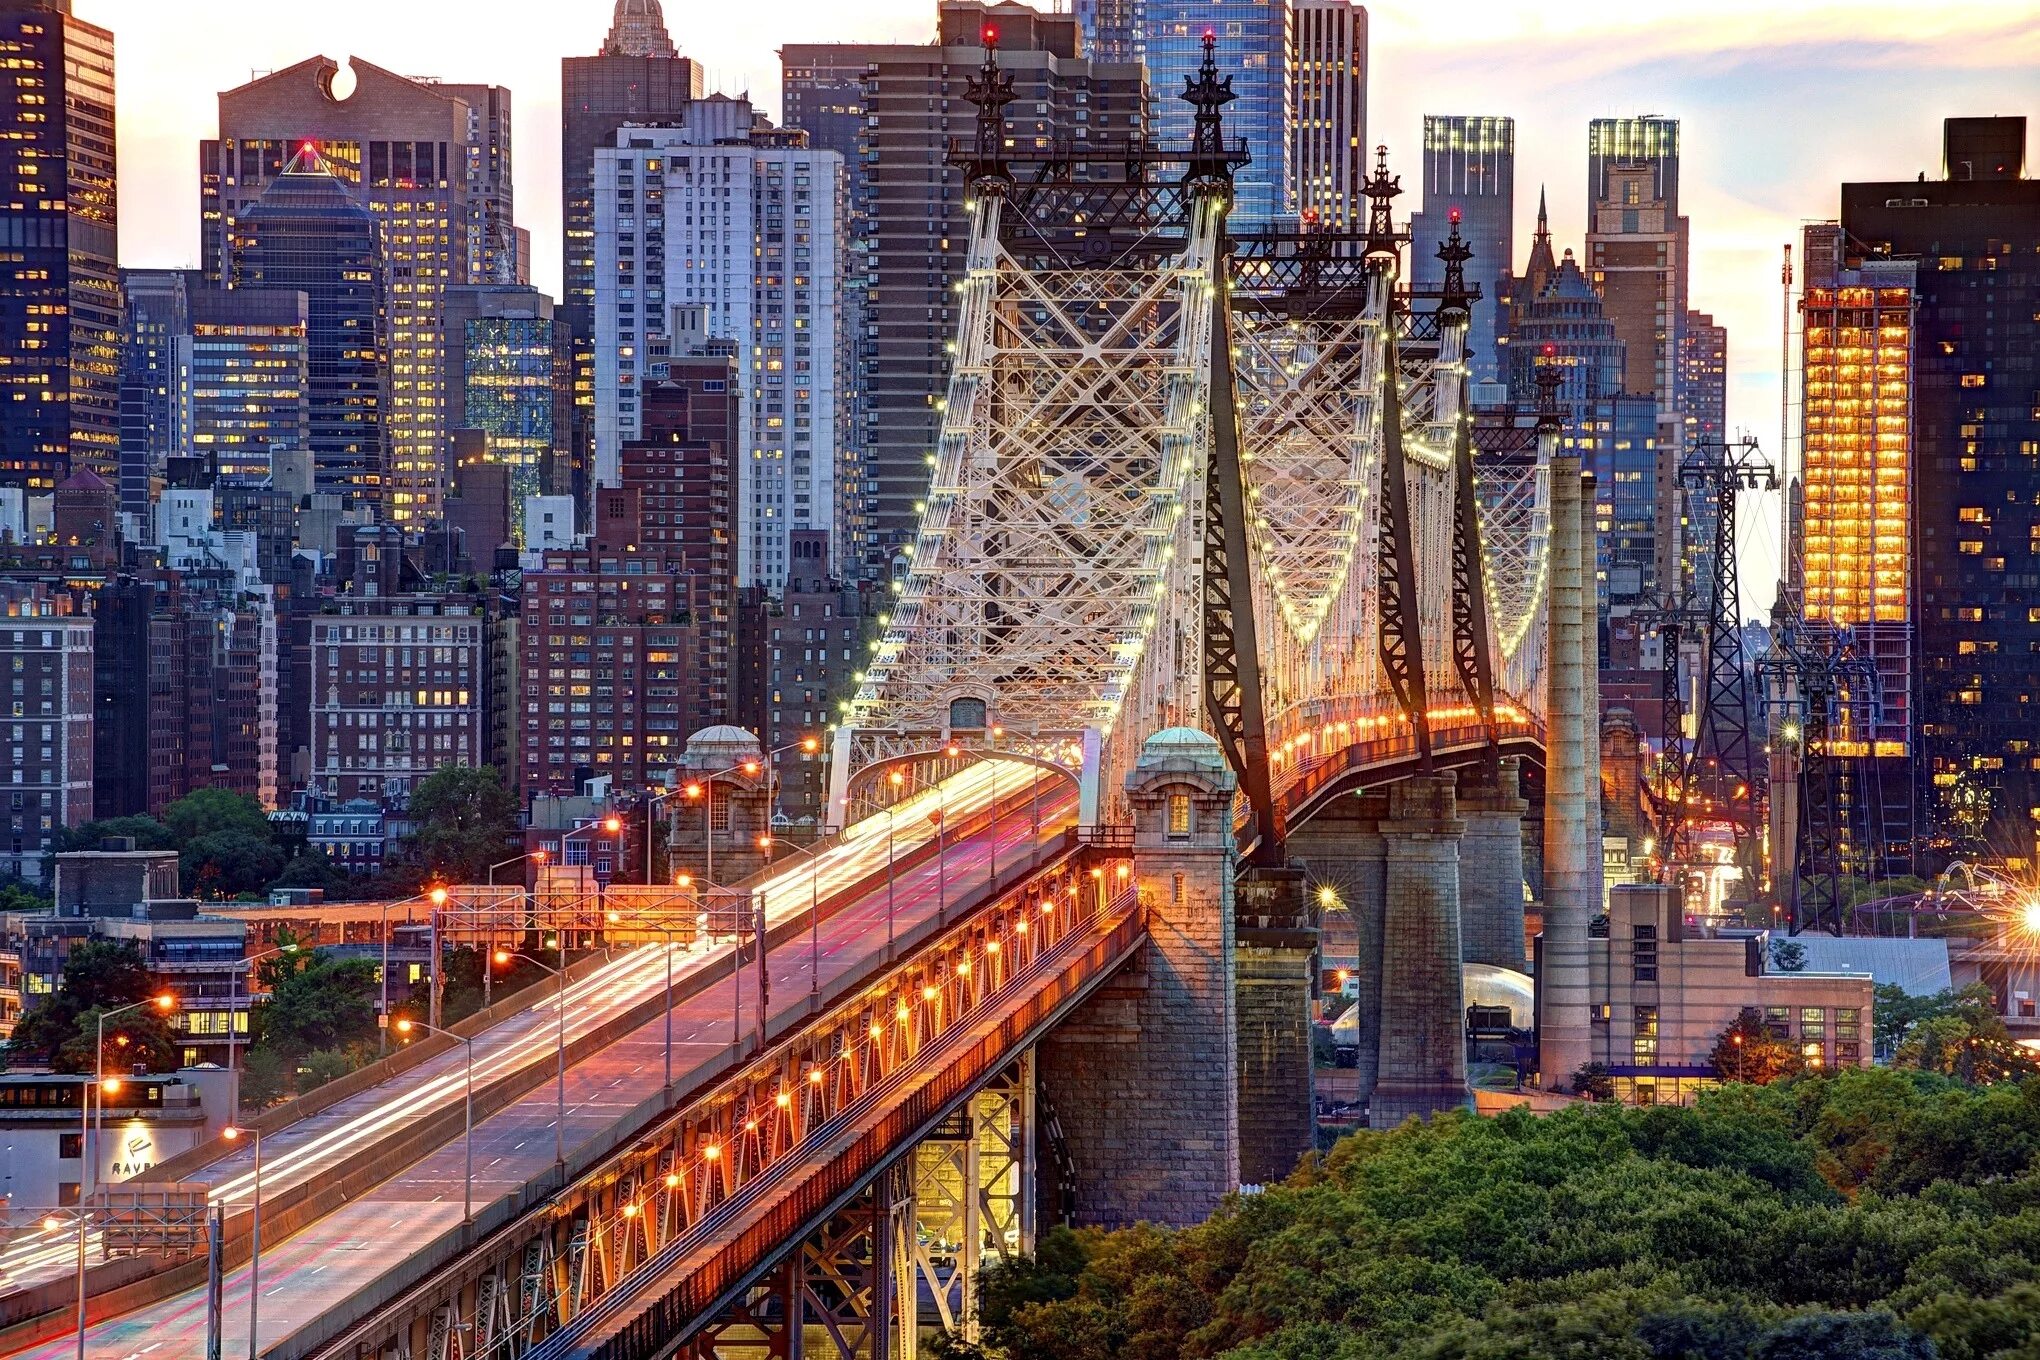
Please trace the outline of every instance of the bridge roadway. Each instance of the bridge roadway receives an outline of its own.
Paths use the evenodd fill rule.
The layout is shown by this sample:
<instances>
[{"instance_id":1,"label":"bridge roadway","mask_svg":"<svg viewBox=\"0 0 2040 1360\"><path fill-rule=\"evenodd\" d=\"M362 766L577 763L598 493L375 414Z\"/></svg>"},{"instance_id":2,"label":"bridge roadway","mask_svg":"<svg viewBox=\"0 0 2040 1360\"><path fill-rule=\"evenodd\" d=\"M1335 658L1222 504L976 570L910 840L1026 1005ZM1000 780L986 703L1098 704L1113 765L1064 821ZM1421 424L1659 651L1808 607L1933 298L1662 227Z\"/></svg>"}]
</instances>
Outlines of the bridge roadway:
<instances>
[{"instance_id":1,"label":"bridge roadway","mask_svg":"<svg viewBox=\"0 0 2040 1360\"><path fill-rule=\"evenodd\" d=\"M464 1150L458 1137L284 1241L266 1241L260 1270L262 1353L294 1356L296 1335L312 1319L336 1326L341 1304L374 1284L409 1284L419 1268L414 1254L461 1226ZM756 1026L756 963L750 956L733 982L730 945L704 952L669 944L634 950L568 989L569 1038L664 988L663 949L675 949L674 1067L676 1100L708 1083L739 1057L734 1031L748 1044ZM893 933L903 940L933 925L940 898L955 906L986 888L995 857L1006 881L1035 848L1057 845L1076 812L1074 787L1054 776L1040 782L1038 834L1024 794L1041 772L1012 762L984 761L948 779L948 817L952 824L984 812L996 788L1009 807L996 831L952 840L942 864L933 857L900 870L890 892ZM465 1050L457 1047L399 1078L264 1140L264 1206L321 1175L340 1157L464 1098ZM567 1071L564 1139L570 1170L591 1162L631 1132L617 1126L659 1090L665 1053L665 1017L660 1015ZM550 1080L476 1126L474 1202L478 1225L505 1218L555 1180L555 1085ZM888 817L854 827L824 862L818 884L824 909L819 941L821 988L864 972L886 952L889 894L883 885L832 909L830 897L885 866ZM94 1360L204 1360L204 1291L193 1290L88 1328L86 1354ZM554 1063L558 1011L550 998L476 1040L476 1085L491 1058L496 1076L518 1063ZM768 955L774 1028L808 1013L811 945L803 930L777 943ZM769 922L803 919L810 899L808 867L797 860L763 881ZM930 844L938 796L928 792L902 805L891 842L896 860ZM233 1214L245 1207L252 1192L252 1155L236 1154L199 1173ZM225 1289L224 1353L248 1354L248 1270L230 1271ZM75 1332L18 1353L43 1360L75 1355ZM35 1244L41 1257L73 1251L62 1231Z\"/></svg>"}]
</instances>

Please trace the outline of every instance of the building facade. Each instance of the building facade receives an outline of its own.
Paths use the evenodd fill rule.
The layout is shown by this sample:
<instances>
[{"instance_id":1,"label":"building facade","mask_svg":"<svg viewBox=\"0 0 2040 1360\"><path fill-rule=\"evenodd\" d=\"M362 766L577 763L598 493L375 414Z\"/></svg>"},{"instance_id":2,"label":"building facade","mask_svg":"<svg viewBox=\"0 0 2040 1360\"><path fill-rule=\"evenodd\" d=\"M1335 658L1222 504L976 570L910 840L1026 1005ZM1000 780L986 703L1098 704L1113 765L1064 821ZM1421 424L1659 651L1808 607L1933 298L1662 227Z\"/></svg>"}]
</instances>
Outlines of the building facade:
<instances>
[{"instance_id":1,"label":"building facade","mask_svg":"<svg viewBox=\"0 0 2040 1360\"><path fill-rule=\"evenodd\" d=\"M355 86L344 98L334 94L339 65L317 56L220 94L218 136L201 145L201 241L205 272L213 280L232 277L247 214L290 163L315 150L351 202L366 210L375 226L388 336L387 479L380 507L398 523L431 522L443 495L446 418L444 296L457 283L518 282L519 239L512 227L510 93L498 87L413 81L355 57L350 64Z\"/></svg>"},{"instance_id":2,"label":"building facade","mask_svg":"<svg viewBox=\"0 0 2040 1360\"><path fill-rule=\"evenodd\" d=\"M387 508L391 476L386 413L398 395L390 380L392 360L386 272L376 219L354 199L331 163L308 145L267 183L261 198L237 212L230 274L234 292L249 289L302 294L306 300L306 443L312 453L315 489L343 496L378 511Z\"/></svg>"},{"instance_id":3,"label":"building facade","mask_svg":"<svg viewBox=\"0 0 2040 1360\"><path fill-rule=\"evenodd\" d=\"M257 481L269 479L272 450L307 447L310 440L309 348L309 306L307 294L297 289L194 289L190 295L189 377L190 453L204 461L216 476Z\"/></svg>"},{"instance_id":4,"label":"building facade","mask_svg":"<svg viewBox=\"0 0 2040 1360\"><path fill-rule=\"evenodd\" d=\"M737 569L741 582L776 588L786 575L790 531L834 527L841 274L842 162L836 153L807 147L804 133L773 131L745 101L717 97L689 104L678 128L626 128L596 157L596 485L618 484L621 446L642 434L641 381L674 347L676 312L699 308L708 335L734 343L743 361L736 490Z\"/></svg>"},{"instance_id":5,"label":"building facade","mask_svg":"<svg viewBox=\"0 0 2040 1360\"><path fill-rule=\"evenodd\" d=\"M341 595L311 621L312 784L326 799L345 804L362 799L401 811L419 782L445 765L483 766L488 758L489 653L485 604L468 596L448 593L361 597Z\"/></svg>"},{"instance_id":6,"label":"building facade","mask_svg":"<svg viewBox=\"0 0 2040 1360\"><path fill-rule=\"evenodd\" d=\"M1288 167L1292 186L1288 194L1302 223L1346 229L1365 224L1366 204L1362 190L1368 171L1366 112L1368 43L1367 10L1352 0L1289 0L1291 40L1287 63L1294 132Z\"/></svg>"},{"instance_id":7,"label":"building facade","mask_svg":"<svg viewBox=\"0 0 2040 1360\"><path fill-rule=\"evenodd\" d=\"M521 546L520 513L525 498L554 491L572 494L576 489L573 435L572 340L548 296L524 284L460 285L449 289L446 298L448 431L475 430L482 435L481 459L508 469L506 513L512 526L512 541ZM457 458L450 456L456 480L460 480Z\"/></svg>"},{"instance_id":8,"label":"building facade","mask_svg":"<svg viewBox=\"0 0 2040 1360\"><path fill-rule=\"evenodd\" d=\"M1460 239L1474 252L1464 267L1467 281L1479 285L1480 295L1473 305L1467 340L1469 369L1475 384L1507 382L1503 350L1498 341L1505 319L1505 301L1513 280L1514 119L1506 117L1475 115L1425 115L1423 129L1422 203L1411 219L1410 275L1416 286L1434 288L1443 283L1444 265L1437 255L1456 219Z\"/></svg>"},{"instance_id":9,"label":"building facade","mask_svg":"<svg viewBox=\"0 0 2040 1360\"><path fill-rule=\"evenodd\" d=\"M0 473L0 485L47 492L77 467L90 468L110 482L118 481L122 315L117 258L113 33L73 16L70 0L9 0L0 6L0 47L10 74L0 94L0 170L12 196L0 225Z\"/></svg>"},{"instance_id":10,"label":"building facade","mask_svg":"<svg viewBox=\"0 0 2040 1360\"><path fill-rule=\"evenodd\" d=\"M2034 559L2040 523L2032 489L2040 446L2040 385L2031 351L2032 318L2040 312L2040 271L2031 263L2040 234L2040 181L2025 174L2025 118L1952 118L1945 121L1942 178L1842 185L1841 224L1852 260L1874 279L1893 261L1914 264L1911 405L1913 595L1919 652L1918 737L1933 859L1994 852L2016 873L2040 864L2040 749L2031 714L2040 679L2040 574ZM1807 548L1819 506L1806 501ZM1895 308L1856 314L1878 318L1880 334ZM1879 472L1888 485L1897 468Z\"/></svg>"},{"instance_id":11,"label":"building facade","mask_svg":"<svg viewBox=\"0 0 2040 1360\"><path fill-rule=\"evenodd\" d=\"M93 626L90 618L74 611L71 594L34 583L0 581L0 674L7 684L0 730L5 732L7 761L0 768L0 817L6 818L0 836L0 876L16 876L35 884L43 881L44 859L60 830L82 824L93 816Z\"/></svg>"},{"instance_id":12,"label":"building facade","mask_svg":"<svg viewBox=\"0 0 2040 1360\"><path fill-rule=\"evenodd\" d=\"M1201 67L1206 33L1214 39L1219 69L1231 78L1236 100L1224 109L1227 136L1245 138L1251 161L1234 174L1236 201L1229 219L1238 227L1268 227L1293 220L1297 211L1289 156L1296 137L1294 88L1287 68L1293 48L1291 3L1281 0L1146 0L1143 18L1146 67L1154 95L1154 137L1165 144L1187 146L1191 141L1194 109L1180 97Z\"/></svg>"},{"instance_id":13,"label":"building facade","mask_svg":"<svg viewBox=\"0 0 2040 1360\"><path fill-rule=\"evenodd\" d=\"M124 308L121 353L118 487L122 511L146 525L152 496L152 480L162 476L168 460L189 448L189 292L201 284L196 271L127 269L120 272Z\"/></svg>"}]
</instances>

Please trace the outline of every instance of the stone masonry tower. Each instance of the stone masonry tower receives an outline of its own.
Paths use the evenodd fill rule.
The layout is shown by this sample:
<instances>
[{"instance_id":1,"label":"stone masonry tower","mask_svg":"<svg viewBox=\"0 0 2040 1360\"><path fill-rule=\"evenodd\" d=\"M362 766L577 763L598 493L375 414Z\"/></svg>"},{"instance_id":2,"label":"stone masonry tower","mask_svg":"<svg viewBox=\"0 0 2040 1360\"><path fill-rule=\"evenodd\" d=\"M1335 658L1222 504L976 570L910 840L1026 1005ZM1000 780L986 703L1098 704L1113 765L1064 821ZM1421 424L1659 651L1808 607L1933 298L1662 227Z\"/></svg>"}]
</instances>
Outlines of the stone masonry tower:
<instances>
[{"instance_id":1,"label":"stone masonry tower","mask_svg":"<svg viewBox=\"0 0 2040 1360\"><path fill-rule=\"evenodd\" d=\"M1207 1218L1238 1183L1239 1154L1235 992L1235 858L1231 812L1237 781L1214 738L1195 729L1171 728L1149 737L1126 785L1134 819L1134 864L1140 900L1148 918L1149 942L1133 964L1041 1043L1037 1051L1043 1084L1060 1114L1078 1186L1078 1224L1193 1223Z\"/></svg>"}]
</instances>

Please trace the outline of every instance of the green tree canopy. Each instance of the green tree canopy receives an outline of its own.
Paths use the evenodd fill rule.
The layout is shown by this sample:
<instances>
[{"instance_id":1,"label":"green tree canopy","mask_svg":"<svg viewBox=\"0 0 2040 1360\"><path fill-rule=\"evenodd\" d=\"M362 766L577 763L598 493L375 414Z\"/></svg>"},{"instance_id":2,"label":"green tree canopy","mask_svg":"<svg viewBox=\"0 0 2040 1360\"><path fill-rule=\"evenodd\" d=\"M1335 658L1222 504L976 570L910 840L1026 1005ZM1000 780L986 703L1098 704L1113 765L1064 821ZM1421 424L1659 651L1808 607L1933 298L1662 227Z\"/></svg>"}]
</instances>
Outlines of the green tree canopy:
<instances>
[{"instance_id":1,"label":"green tree canopy","mask_svg":"<svg viewBox=\"0 0 2040 1360\"><path fill-rule=\"evenodd\" d=\"M162 820L181 848L195 840L218 832L239 831L265 841L273 839L269 821L260 804L250 796L218 788L197 789L165 808Z\"/></svg>"},{"instance_id":2,"label":"green tree canopy","mask_svg":"<svg viewBox=\"0 0 2040 1360\"><path fill-rule=\"evenodd\" d=\"M10 1062L50 1066L63 1071L92 1071L97 1017L101 1011L130 1006L157 994L159 987L146 967L138 944L131 940L88 939L75 944L68 953L56 990L21 1018L7 1047ZM143 1020L134 1024L135 1039L152 1055L154 1033ZM126 1027L138 1011L114 1023ZM117 1032L109 1030L109 1046ZM109 1066L114 1055L109 1047Z\"/></svg>"},{"instance_id":3,"label":"green tree canopy","mask_svg":"<svg viewBox=\"0 0 2040 1360\"><path fill-rule=\"evenodd\" d=\"M180 878L187 895L204 898L231 897L239 894L260 892L283 872L285 865L284 853L270 839L236 827L207 832L187 842L180 854Z\"/></svg>"},{"instance_id":4,"label":"green tree canopy","mask_svg":"<svg viewBox=\"0 0 2040 1360\"><path fill-rule=\"evenodd\" d=\"M294 1062L317 1050L340 1050L372 1040L376 1033L376 967L368 959L338 959L321 950L275 954L257 964L258 975L269 990L268 998L254 1010L254 1043Z\"/></svg>"},{"instance_id":5,"label":"green tree canopy","mask_svg":"<svg viewBox=\"0 0 2040 1360\"><path fill-rule=\"evenodd\" d=\"M321 848L311 847L289 860L282 870L268 885L271 889L306 888L322 890L327 899L338 901L350 898L361 885Z\"/></svg>"},{"instance_id":6,"label":"green tree canopy","mask_svg":"<svg viewBox=\"0 0 2040 1360\"><path fill-rule=\"evenodd\" d=\"M412 856L427 875L455 882L483 881L490 866L507 857L517 829L515 796L505 787L498 771L492 766L477 767L446 765L420 782L410 798L409 812L417 827L411 843Z\"/></svg>"},{"instance_id":7,"label":"green tree canopy","mask_svg":"<svg viewBox=\"0 0 2040 1360\"><path fill-rule=\"evenodd\" d=\"M139 814L88 822L59 833L55 845L59 851L96 850L106 838L128 837L133 839L137 849L152 850L173 849L177 847L177 838L169 828L153 816Z\"/></svg>"},{"instance_id":8,"label":"green tree canopy","mask_svg":"<svg viewBox=\"0 0 2040 1360\"><path fill-rule=\"evenodd\" d=\"M1723 1080L1763 1085L1799 1071L1802 1065L1801 1057L1789 1044L1771 1032L1757 1008L1744 1007L1734 1021L1717 1038L1709 1059Z\"/></svg>"}]
</instances>

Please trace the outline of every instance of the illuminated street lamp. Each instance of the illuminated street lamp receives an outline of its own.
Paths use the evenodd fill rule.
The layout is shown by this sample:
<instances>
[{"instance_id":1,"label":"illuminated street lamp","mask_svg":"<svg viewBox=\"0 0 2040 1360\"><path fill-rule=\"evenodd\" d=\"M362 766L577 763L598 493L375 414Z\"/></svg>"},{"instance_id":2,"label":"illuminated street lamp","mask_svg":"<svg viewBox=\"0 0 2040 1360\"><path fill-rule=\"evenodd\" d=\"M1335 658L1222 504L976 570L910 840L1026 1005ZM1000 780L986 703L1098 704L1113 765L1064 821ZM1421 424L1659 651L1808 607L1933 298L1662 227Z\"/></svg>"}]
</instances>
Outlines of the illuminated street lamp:
<instances>
[{"instance_id":1,"label":"illuminated street lamp","mask_svg":"<svg viewBox=\"0 0 2040 1360\"><path fill-rule=\"evenodd\" d=\"M463 1222L472 1225L473 1123L473 1090L474 1056L472 1039L425 1023L406 1018L398 1021L396 1026L400 1034L410 1034L414 1029L441 1034L458 1041L464 1045L466 1058L463 1141L464 1159L464 1179Z\"/></svg>"},{"instance_id":2,"label":"illuminated street lamp","mask_svg":"<svg viewBox=\"0 0 2040 1360\"><path fill-rule=\"evenodd\" d=\"M564 1082L566 1067L566 1006L565 1002L566 974L563 949L558 938L547 941L547 947L559 950L561 961L559 968L551 967L527 952L496 949L492 955L494 963L507 965L513 957L523 957L558 979L557 1007L558 1011L555 1140L555 1162L564 1170L563 1128L564 1124Z\"/></svg>"},{"instance_id":3,"label":"illuminated street lamp","mask_svg":"<svg viewBox=\"0 0 2040 1360\"><path fill-rule=\"evenodd\" d=\"M259 1274L261 1246L261 1191L262 1147L260 1130L252 1127L230 1126L222 1131L222 1136L231 1142L245 1135L252 1138L254 1163L253 1172L249 1290L250 1333L248 1355L250 1360L258 1360L258 1316L260 1292Z\"/></svg>"},{"instance_id":4,"label":"illuminated street lamp","mask_svg":"<svg viewBox=\"0 0 2040 1360\"><path fill-rule=\"evenodd\" d=\"M159 1012L166 1014L175 1009L178 1001L174 994L164 992L137 1002L100 1012L97 1018L95 1054L95 1085L99 1093L99 1121L90 1125L86 1159L86 1169L80 1180L80 1197L81 1203L89 1191L91 1178L96 1175L99 1141L97 1136L103 1117L105 1093L119 1090L119 1079L108 1079L104 1072L105 1023L108 1018L152 1006ZM229 1017L229 1038L231 1043L231 1011Z\"/></svg>"}]
</instances>

